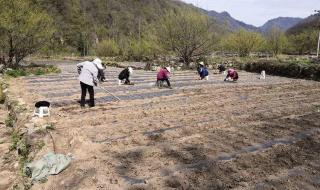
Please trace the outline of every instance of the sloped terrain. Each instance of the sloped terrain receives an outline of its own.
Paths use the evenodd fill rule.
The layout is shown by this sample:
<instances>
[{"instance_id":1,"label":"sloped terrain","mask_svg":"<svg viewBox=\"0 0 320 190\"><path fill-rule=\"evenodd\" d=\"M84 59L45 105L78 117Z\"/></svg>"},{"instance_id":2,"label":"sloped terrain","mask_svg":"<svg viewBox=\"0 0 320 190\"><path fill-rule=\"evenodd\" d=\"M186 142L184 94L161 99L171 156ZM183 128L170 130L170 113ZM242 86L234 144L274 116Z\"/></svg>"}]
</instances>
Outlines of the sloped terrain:
<instances>
[{"instance_id":1,"label":"sloped terrain","mask_svg":"<svg viewBox=\"0 0 320 190\"><path fill-rule=\"evenodd\" d=\"M224 83L222 75L211 75L210 81L197 81L195 71L175 72L172 77L172 85L174 89L159 89L154 86L156 72L135 71L132 82L136 82L136 86L118 86L116 77L120 70L115 68L107 68L106 74L107 82L101 85L122 99L119 103L102 90L96 89L97 107L81 109L77 101L80 96L80 88L74 63L61 63L62 74L42 77L26 77L11 82L11 91L20 95L31 108L36 100L48 100L53 104L51 119L56 121L55 129L52 133L57 153L72 153L74 157L72 165L59 175L50 177L46 183L35 184L31 189L175 189L320 189L320 83L311 81L299 80L268 76L266 80L258 80L256 74L240 72L240 80L236 83ZM48 143L38 155L43 155L53 148ZM51 142L49 138L45 142Z\"/></svg>"}]
</instances>

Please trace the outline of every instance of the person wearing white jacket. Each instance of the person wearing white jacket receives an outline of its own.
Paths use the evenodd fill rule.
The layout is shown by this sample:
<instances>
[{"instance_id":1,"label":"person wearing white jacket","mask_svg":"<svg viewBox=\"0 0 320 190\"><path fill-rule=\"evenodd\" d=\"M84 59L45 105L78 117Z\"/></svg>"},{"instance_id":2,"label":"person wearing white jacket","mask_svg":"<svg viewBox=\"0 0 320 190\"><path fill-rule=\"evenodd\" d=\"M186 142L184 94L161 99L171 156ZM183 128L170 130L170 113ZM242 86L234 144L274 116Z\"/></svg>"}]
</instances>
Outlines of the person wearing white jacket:
<instances>
[{"instance_id":1,"label":"person wearing white jacket","mask_svg":"<svg viewBox=\"0 0 320 190\"><path fill-rule=\"evenodd\" d=\"M88 90L90 98L89 107L93 107L95 106L94 97L94 86L97 86L98 81L99 83L98 76L99 70L103 70L102 61L98 58L97 58L92 61L93 62L87 61L77 64L79 75L80 73L78 80L79 78L81 89L81 99L80 101L81 107L85 107L85 102L86 94L87 90Z\"/></svg>"}]
</instances>

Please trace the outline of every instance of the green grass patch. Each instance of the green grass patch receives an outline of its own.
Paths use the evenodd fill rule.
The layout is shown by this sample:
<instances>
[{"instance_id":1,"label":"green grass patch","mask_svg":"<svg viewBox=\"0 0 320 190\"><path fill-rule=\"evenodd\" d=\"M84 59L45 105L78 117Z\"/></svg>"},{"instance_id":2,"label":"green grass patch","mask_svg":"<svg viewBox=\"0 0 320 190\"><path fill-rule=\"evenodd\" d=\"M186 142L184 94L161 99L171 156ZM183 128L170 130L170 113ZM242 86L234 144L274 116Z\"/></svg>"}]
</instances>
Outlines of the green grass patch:
<instances>
[{"instance_id":1,"label":"green grass patch","mask_svg":"<svg viewBox=\"0 0 320 190\"><path fill-rule=\"evenodd\" d=\"M19 141L21 140L21 136L15 131L14 130L11 134L11 142L10 151L16 150L18 146Z\"/></svg>"},{"instance_id":2,"label":"green grass patch","mask_svg":"<svg viewBox=\"0 0 320 190\"><path fill-rule=\"evenodd\" d=\"M15 118L9 114L8 115L5 121L5 123L6 127L10 127L10 128L14 127Z\"/></svg>"},{"instance_id":3,"label":"green grass patch","mask_svg":"<svg viewBox=\"0 0 320 190\"><path fill-rule=\"evenodd\" d=\"M10 69L6 71L5 74L7 75L15 78L23 76L27 76L29 74L23 69Z\"/></svg>"},{"instance_id":4,"label":"green grass patch","mask_svg":"<svg viewBox=\"0 0 320 190\"><path fill-rule=\"evenodd\" d=\"M42 66L36 65L30 65L30 66L18 68L16 69L10 69L5 72L6 75L12 77L16 78L19 77L33 75L38 75L36 76L42 75L58 73L62 72L61 71L57 66L51 65Z\"/></svg>"}]
</instances>

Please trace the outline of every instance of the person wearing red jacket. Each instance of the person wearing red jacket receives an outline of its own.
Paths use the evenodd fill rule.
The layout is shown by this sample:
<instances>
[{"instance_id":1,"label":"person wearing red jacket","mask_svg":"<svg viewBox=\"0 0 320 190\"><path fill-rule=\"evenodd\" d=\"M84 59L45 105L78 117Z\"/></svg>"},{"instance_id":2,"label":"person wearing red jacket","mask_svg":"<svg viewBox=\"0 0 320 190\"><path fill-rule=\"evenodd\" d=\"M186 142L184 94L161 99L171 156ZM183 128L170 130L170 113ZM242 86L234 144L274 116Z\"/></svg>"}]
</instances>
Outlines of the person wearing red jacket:
<instances>
[{"instance_id":1,"label":"person wearing red jacket","mask_svg":"<svg viewBox=\"0 0 320 190\"><path fill-rule=\"evenodd\" d=\"M164 67L166 68L161 68L157 75L157 85L158 87L162 87L163 82L166 81L168 86L171 89L172 88L169 80L170 76L171 69L169 68L171 67Z\"/></svg>"},{"instance_id":2,"label":"person wearing red jacket","mask_svg":"<svg viewBox=\"0 0 320 190\"><path fill-rule=\"evenodd\" d=\"M232 69L229 69L226 77L224 80L224 81L228 81L233 80L234 82L238 80L239 78L239 76L236 70Z\"/></svg>"}]
</instances>

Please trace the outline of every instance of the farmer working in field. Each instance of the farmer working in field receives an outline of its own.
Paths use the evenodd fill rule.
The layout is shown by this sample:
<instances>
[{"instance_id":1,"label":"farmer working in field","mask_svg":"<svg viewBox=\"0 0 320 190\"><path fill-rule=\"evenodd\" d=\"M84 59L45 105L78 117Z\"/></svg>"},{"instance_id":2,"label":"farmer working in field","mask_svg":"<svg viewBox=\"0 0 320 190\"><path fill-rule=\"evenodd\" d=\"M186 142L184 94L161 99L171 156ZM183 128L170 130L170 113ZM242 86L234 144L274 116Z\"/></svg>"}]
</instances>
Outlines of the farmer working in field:
<instances>
[{"instance_id":1,"label":"farmer working in field","mask_svg":"<svg viewBox=\"0 0 320 190\"><path fill-rule=\"evenodd\" d=\"M208 80L209 78L209 74L208 70L205 66L203 62L200 62L198 67L197 69L199 76L199 80L204 80L202 79Z\"/></svg>"},{"instance_id":2,"label":"farmer working in field","mask_svg":"<svg viewBox=\"0 0 320 190\"><path fill-rule=\"evenodd\" d=\"M225 64L220 64L219 63L218 68L220 74L224 72L225 70L226 72L226 69Z\"/></svg>"},{"instance_id":3,"label":"farmer working in field","mask_svg":"<svg viewBox=\"0 0 320 190\"><path fill-rule=\"evenodd\" d=\"M80 73L79 78L81 89L81 99L80 101L81 107L85 107L85 102L86 94L87 90L88 90L90 97L89 107L93 107L95 106L94 97L94 86L96 86L99 81L99 72L104 76L103 71L102 61L98 58L92 61L87 61L77 64L79 75ZM100 77L101 81L103 77Z\"/></svg>"},{"instance_id":4,"label":"farmer working in field","mask_svg":"<svg viewBox=\"0 0 320 190\"><path fill-rule=\"evenodd\" d=\"M237 71L233 69L229 69L226 77L224 80L225 81L234 81L234 82L238 80L239 77Z\"/></svg>"},{"instance_id":5,"label":"farmer working in field","mask_svg":"<svg viewBox=\"0 0 320 190\"><path fill-rule=\"evenodd\" d=\"M129 67L120 72L119 76L118 77L119 81L119 85L123 84L128 85L133 85L133 82L132 84L129 78L130 78L130 75L132 75L133 71L132 67Z\"/></svg>"},{"instance_id":6,"label":"farmer working in field","mask_svg":"<svg viewBox=\"0 0 320 190\"><path fill-rule=\"evenodd\" d=\"M169 76L171 71L170 67L164 67L166 68L161 68L157 75L157 86L161 88L163 86L163 82L166 81L169 88L172 89L169 79Z\"/></svg>"}]
</instances>

